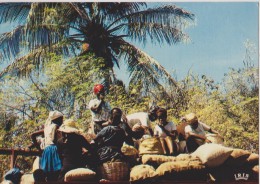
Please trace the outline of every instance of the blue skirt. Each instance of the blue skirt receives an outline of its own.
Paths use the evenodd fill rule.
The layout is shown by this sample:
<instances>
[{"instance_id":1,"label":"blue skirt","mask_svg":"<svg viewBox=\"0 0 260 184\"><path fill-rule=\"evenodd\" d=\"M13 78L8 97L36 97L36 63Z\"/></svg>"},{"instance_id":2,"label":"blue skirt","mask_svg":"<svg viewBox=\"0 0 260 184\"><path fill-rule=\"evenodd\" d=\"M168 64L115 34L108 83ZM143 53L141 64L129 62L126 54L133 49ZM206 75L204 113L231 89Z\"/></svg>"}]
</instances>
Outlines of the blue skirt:
<instances>
[{"instance_id":1,"label":"blue skirt","mask_svg":"<svg viewBox=\"0 0 260 184\"><path fill-rule=\"evenodd\" d=\"M42 154L42 157L40 161L40 168L46 172L52 172L61 170L62 164L57 150L57 146L55 145L50 145L45 148Z\"/></svg>"}]
</instances>

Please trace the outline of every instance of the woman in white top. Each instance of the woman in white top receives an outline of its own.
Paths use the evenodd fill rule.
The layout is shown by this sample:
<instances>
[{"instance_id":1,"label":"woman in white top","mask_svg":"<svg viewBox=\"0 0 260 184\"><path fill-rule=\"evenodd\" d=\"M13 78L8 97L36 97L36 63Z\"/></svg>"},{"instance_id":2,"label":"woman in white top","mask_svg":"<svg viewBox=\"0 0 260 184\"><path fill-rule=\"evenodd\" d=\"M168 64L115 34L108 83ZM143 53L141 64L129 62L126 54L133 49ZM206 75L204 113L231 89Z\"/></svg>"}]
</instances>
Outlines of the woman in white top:
<instances>
[{"instance_id":1,"label":"woman in white top","mask_svg":"<svg viewBox=\"0 0 260 184\"><path fill-rule=\"evenodd\" d=\"M154 129L154 136L164 139L167 145L169 154L172 155L176 155L178 152L178 146L175 140L176 139L178 134L177 132L176 125L172 122L167 121L167 110L163 108L161 108L155 113L157 114L158 122ZM165 152L167 152L166 150Z\"/></svg>"},{"instance_id":2,"label":"woman in white top","mask_svg":"<svg viewBox=\"0 0 260 184\"><path fill-rule=\"evenodd\" d=\"M163 138L167 138L165 137L170 136L174 141L176 138L177 134L176 125L172 122L167 121L167 113L166 109L162 108L160 108L157 112L158 123L156 125L154 129L154 135Z\"/></svg>"},{"instance_id":3,"label":"woman in white top","mask_svg":"<svg viewBox=\"0 0 260 184\"><path fill-rule=\"evenodd\" d=\"M56 144L57 139L57 135L56 132L63 122L63 115L61 112L57 111L51 111L47 120L46 121L44 128L44 140L45 146L44 150L42 154L42 157L40 161L40 167L44 172L46 176L47 181L56 181L57 179L62 166L62 163L59 156Z\"/></svg>"}]
</instances>

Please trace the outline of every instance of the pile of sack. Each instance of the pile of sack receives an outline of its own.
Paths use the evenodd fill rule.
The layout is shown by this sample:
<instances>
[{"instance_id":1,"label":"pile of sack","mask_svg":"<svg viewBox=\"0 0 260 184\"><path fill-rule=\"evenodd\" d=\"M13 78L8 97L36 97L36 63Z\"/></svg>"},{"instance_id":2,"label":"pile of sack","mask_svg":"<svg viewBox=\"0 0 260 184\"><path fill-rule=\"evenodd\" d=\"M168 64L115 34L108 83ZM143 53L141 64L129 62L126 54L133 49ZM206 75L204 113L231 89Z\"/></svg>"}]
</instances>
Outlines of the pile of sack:
<instances>
[{"instance_id":1,"label":"pile of sack","mask_svg":"<svg viewBox=\"0 0 260 184\"><path fill-rule=\"evenodd\" d=\"M259 159L259 155L245 150L226 147L220 144L212 143L201 145L196 151L191 154L180 154L176 156L166 156L161 144L159 138L149 138L141 142L138 150L131 146L124 144L121 150L128 159L129 163L109 163L101 167L108 167L109 173L102 173L98 171L96 172L85 168L81 168L69 171L65 176L65 181L69 182L76 181L92 181L98 178L108 179L116 181L121 180L128 180L134 183L142 183L146 181L150 183L154 181L167 180L175 180L191 182L195 180L200 181L211 181L222 182L243 180L254 181L258 181L258 177L259 169L258 165ZM25 184L33 183L32 175L23 175L21 183L27 183ZM38 168L34 165L34 170ZM112 175L113 177L108 177Z\"/></svg>"}]
</instances>

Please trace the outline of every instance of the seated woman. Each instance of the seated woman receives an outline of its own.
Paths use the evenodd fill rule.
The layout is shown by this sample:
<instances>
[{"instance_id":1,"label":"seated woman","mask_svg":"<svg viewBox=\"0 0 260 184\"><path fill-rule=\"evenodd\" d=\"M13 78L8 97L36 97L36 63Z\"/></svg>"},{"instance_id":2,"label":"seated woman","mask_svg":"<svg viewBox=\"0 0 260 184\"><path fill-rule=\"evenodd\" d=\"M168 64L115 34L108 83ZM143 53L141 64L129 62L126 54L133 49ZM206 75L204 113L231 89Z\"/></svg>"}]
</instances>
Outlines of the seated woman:
<instances>
[{"instance_id":1,"label":"seated woman","mask_svg":"<svg viewBox=\"0 0 260 184\"><path fill-rule=\"evenodd\" d=\"M90 144L89 143L80 132L76 127L76 123L73 119L69 119L64 122L64 124L57 130L61 132L61 137L58 139L57 143L58 149L61 155L62 162L62 166L61 171L59 177L59 181L63 181L66 173L71 170L82 167L85 167L84 161L82 159L82 148L84 148L88 150L88 151L92 153L92 149Z\"/></svg>"},{"instance_id":2,"label":"seated woman","mask_svg":"<svg viewBox=\"0 0 260 184\"><path fill-rule=\"evenodd\" d=\"M111 122L112 124L104 128L99 132L94 140L94 142L97 146L97 155L99 159L100 163L102 163L113 160L119 160L123 161L124 160L124 156L121 151L121 148L126 138L125 131L119 126L121 122L122 115L122 111L118 108L113 108L111 111Z\"/></svg>"},{"instance_id":3,"label":"seated woman","mask_svg":"<svg viewBox=\"0 0 260 184\"><path fill-rule=\"evenodd\" d=\"M187 115L186 114L185 118L188 124L185 128L185 132L186 140L187 150L189 153L193 152L201 145L205 143L211 143L211 141L207 139L206 135L206 131L210 132L211 133L217 134L221 137L218 132L214 130L209 126L201 122L199 122L197 116L193 113L191 113Z\"/></svg>"},{"instance_id":4,"label":"seated woman","mask_svg":"<svg viewBox=\"0 0 260 184\"><path fill-rule=\"evenodd\" d=\"M165 139L168 149L168 151L170 155L176 155L178 152L178 146L175 140L177 138L178 134L176 129L176 125L172 122L167 121L167 110L163 108L161 108L156 112L158 120L158 121L154 129L154 136Z\"/></svg>"}]
</instances>

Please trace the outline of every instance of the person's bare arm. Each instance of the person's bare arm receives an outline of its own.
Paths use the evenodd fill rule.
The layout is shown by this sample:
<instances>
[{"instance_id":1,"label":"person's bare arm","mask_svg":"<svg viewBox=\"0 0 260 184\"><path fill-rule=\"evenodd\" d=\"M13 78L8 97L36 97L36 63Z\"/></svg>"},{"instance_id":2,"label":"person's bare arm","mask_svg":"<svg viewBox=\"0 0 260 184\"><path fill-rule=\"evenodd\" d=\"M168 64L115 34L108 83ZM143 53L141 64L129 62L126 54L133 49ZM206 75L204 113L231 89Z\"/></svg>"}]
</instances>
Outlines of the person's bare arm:
<instances>
[{"instance_id":1,"label":"person's bare arm","mask_svg":"<svg viewBox=\"0 0 260 184\"><path fill-rule=\"evenodd\" d=\"M177 139L176 138L178 134L177 130L175 130L169 131L164 128L164 126L159 125L162 130L167 134L165 135L172 137L173 139Z\"/></svg>"},{"instance_id":2,"label":"person's bare arm","mask_svg":"<svg viewBox=\"0 0 260 184\"><path fill-rule=\"evenodd\" d=\"M185 138L188 138L190 136L204 140L206 142L210 143L211 141L206 138L206 136L201 135L191 132L186 133L189 135Z\"/></svg>"},{"instance_id":3,"label":"person's bare arm","mask_svg":"<svg viewBox=\"0 0 260 184\"><path fill-rule=\"evenodd\" d=\"M212 129L211 127L210 130L208 132L215 134L216 134L223 139L224 139L223 136L220 135L218 131L217 133L217 131Z\"/></svg>"},{"instance_id":4,"label":"person's bare arm","mask_svg":"<svg viewBox=\"0 0 260 184\"><path fill-rule=\"evenodd\" d=\"M37 138L36 140L37 136L44 135L44 129L41 130L37 131L31 134L31 137L33 144L29 146L30 149L35 146L38 150L42 150L40 148L40 146L37 142Z\"/></svg>"}]
</instances>

